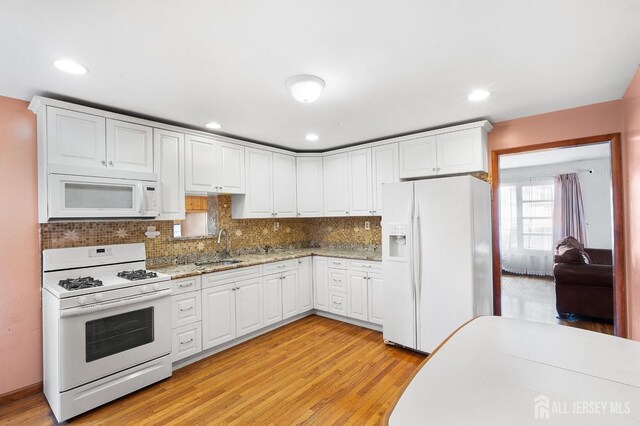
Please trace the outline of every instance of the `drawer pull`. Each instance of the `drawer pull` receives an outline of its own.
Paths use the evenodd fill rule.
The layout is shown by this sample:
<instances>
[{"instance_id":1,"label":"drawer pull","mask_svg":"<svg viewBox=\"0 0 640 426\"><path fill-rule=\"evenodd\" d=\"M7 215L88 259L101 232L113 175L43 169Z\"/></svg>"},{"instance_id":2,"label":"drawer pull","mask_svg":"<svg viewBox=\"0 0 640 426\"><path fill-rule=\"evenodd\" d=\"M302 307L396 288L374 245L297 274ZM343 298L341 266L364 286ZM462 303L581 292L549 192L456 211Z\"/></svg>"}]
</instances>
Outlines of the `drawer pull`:
<instances>
[{"instance_id":1,"label":"drawer pull","mask_svg":"<svg viewBox=\"0 0 640 426\"><path fill-rule=\"evenodd\" d=\"M284 264L281 264L283 265L278 265L277 268L279 269L284 268L288 265Z\"/></svg>"},{"instance_id":2,"label":"drawer pull","mask_svg":"<svg viewBox=\"0 0 640 426\"><path fill-rule=\"evenodd\" d=\"M334 300L333 303L337 305L341 305L343 303L339 302L338 302Z\"/></svg>"},{"instance_id":3,"label":"drawer pull","mask_svg":"<svg viewBox=\"0 0 640 426\"><path fill-rule=\"evenodd\" d=\"M373 266L369 265L361 265L365 268L370 268Z\"/></svg>"},{"instance_id":4,"label":"drawer pull","mask_svg":"<svg viewBox=\"0 0 640 426\"><path fill-rule=\"evenodd\" d=\"M335 265L340 265L343 263L339 261L333 261L331 262Z\"/></svg>"},{"instance_id":5,"label":"drawer pull","mask_svg":"<svg viewBox=\"0 0 640 426\"><path fill-rule=\"evenodd\" d=\"M182 342L184 341L182 341L181 340L180 345L185 345L190 343L194 341L194 340L192 337L190 340Z\"/></svg>"},{"instance_id":6,"label":"drawer pull","mask_svg":"<svg viewBox=\"0 0 640 426\"><path fill-rule=\"evenodd\" d=\"M192 310L195 307L191 306L187 308L181 308L180 311L181 312Z\"/></svg>"},{"instance_id":7,"label":"drawer pull","mask_svg":"<svg viewBox=\"0 0 640 426\"><path fill-rule=\"evenodd\" d=\"M335 279L334 277L333 281L336 282L341 282L341 279Z\"/></svg>"},{"instance_id":8,"label":"drawer pull","mask_svg":"<svg viewBox=\"0 0 640 426\"><path fill-rule=\"evenodd\" d=\"M190 283L184 283L178 284L179 289L180 288L184 288L189 287L193 285L193 282L188 282Z\"/></svg>"}]
</instances>

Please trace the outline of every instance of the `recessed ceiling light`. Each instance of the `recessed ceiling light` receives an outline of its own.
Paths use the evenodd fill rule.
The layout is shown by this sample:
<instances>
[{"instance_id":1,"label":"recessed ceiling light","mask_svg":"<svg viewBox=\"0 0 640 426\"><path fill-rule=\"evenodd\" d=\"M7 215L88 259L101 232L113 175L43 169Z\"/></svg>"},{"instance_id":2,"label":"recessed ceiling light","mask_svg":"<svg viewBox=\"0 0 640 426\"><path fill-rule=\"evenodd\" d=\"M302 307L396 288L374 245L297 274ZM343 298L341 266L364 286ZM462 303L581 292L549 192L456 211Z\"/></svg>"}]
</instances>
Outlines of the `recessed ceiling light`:
<instances>
[{"instance_id":1,"label":"recessed ceiling light","mask_svg":"<svg viewBox=\"0 0 640 426\"><path fill-rule=\"evenodd\" d=\"M475 90L469 94L468 99L471 101L478 101L483 100L489 97L491 93L485 90L478 89L480 90Z\"/></svg>"},{"instance_id":2,"label":"recessed ceiling light","mask_svg":"<svg viewBox=\"0 0 640 426\"><path fill-rule=\"evenodd\" d=\"M54 62L55 67L64 72L71 74L77 75L86 74L88 71L88 69L82 65L74 61L67 59L61 59Z\"/></svg>"},{"instance_id":3,"label":"recessed ceiling light","mask_svg":"<svg viewBox=\"0 0 640 426\"><path fill-rule=\"evenodd\" d=\"M221 124L212 121L205 124L205 128L206 127L210 129L219 129L223 126Z\"/></svg>"},{"instance_id":4,"label":"recessed ceiling light","mask_svg":"<svg viewBox=\"0 0 640 426\"><path fill-rule=\"evenodd\" d=\"M316 134L307 134L305 137L306 140L309 141L315 141L319 140L319 136Z\"/></svg>"},{"instance_id":5,"label":"recessed ceiling light","mask_svg":"<svg viewBox=\"0 0 640 426\"><path fill-rule=\"evenodd\" d=\"M319 97L325 85L324 81L318 77L310 75L298 75L288 79L286 83L287 87L290 91L294 99L303 103L310 103L316 101Z\"/></svg>"}]
</instances>

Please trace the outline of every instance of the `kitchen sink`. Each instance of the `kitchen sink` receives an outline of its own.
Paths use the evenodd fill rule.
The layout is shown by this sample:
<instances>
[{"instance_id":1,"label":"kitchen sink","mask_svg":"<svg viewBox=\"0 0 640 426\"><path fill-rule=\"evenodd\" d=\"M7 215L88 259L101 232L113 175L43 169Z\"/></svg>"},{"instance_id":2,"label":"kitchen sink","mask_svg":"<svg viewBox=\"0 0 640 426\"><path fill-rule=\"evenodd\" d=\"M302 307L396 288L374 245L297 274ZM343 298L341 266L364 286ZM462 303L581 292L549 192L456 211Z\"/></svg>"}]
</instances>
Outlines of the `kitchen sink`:
<instances>
[{"instance_id":1,"label":"kitchen sink","mask_svg":"<svg viewBox=\"0 0 640 426\"><path fill-rule=\"evenodd\" d=\"M196 262L195 265L198 266L221 266L237 264L242 262L241 260L229 259L225 260L212 261L200 262Z\"/></svg>"}]
</instances>

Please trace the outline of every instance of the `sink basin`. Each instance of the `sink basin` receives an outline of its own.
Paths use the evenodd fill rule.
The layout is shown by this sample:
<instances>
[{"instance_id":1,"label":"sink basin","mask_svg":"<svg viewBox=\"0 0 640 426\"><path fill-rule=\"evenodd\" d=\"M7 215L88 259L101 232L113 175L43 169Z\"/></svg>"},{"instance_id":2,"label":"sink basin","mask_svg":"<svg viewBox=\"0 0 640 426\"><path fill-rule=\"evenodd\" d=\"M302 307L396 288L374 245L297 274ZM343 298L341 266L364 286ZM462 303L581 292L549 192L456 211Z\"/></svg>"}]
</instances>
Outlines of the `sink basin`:
<instances>
[{"instance_id":1,"label":"sink basin","mask_svg":"<svg viewBox=\"0 0 640 426\"><path fill-rule=\"evenodd\" d=\"M233 259L230 259L226 260L211 261L203 262L196 262L195 265L198 266L220 266L231 265L239 263L243 262L242 261Z\"/></svg>"}]
</instances>

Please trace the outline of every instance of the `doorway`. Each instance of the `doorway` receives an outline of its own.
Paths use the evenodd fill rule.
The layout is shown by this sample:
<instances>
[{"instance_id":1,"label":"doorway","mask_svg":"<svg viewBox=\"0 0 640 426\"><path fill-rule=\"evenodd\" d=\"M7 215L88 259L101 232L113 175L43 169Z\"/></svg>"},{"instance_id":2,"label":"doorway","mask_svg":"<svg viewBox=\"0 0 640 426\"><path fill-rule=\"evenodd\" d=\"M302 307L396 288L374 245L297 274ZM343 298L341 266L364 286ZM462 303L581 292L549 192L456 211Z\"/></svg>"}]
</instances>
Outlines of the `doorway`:
<instances>
[{"instance_id":1,"label":"doorway","mask_svg":"<svg viewBox=\"0 0 640 426\"><path fill-rule=\"evenodd\" d=\"M620 134L613 134L492 151L492 159L494 314L566 325L626 337L626 307L624 275L624 248ZM556 251L557 242L563 243Z\"/></svg>"}]
</instances>

